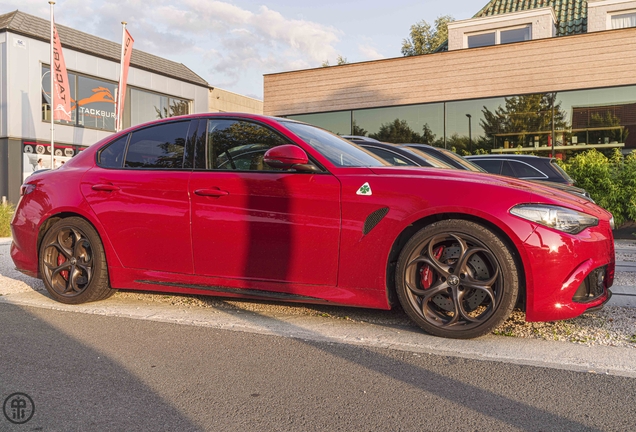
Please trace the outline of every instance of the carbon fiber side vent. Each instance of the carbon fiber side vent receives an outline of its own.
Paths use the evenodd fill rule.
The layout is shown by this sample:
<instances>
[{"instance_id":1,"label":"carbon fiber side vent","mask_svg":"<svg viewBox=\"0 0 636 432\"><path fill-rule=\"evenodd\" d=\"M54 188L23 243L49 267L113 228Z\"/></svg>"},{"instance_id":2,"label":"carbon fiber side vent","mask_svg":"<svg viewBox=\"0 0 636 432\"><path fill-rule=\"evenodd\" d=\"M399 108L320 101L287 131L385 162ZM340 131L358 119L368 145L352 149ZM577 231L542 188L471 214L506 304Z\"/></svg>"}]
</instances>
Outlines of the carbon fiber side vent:
<instances>
[{"instance_id":1,"label":"carbon fiber side vent","mask_svg":"<svg viewBox=\"0 0 636 432\"><path fill-rule=\"evenodd\" d=\"M367 235L387 214L390 208L386 207L377 210L371 213L365 220L363 230L363 235Z\"/></svg>"}]
</instances>

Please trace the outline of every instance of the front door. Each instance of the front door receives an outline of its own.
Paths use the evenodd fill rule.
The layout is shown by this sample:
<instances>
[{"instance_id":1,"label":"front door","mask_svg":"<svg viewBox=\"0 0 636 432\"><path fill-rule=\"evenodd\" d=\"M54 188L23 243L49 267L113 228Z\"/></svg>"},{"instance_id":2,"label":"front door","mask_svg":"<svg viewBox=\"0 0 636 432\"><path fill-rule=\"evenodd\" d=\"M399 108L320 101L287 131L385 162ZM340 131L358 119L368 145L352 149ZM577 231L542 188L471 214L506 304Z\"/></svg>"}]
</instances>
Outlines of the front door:
<instances>
[{"instance_id":1,"label":"front door","mask_svg":"<svg viewBox=\"0 0 636 432\"><path fill-rule=\"evenodd\" d=\"M192 231L195 273L201 275L230 278L336 286L337 282L338 251L340 228L340 185L338 180L329 173L312 174L277 170L267 166L263 161L263 154L270 148L291 142L262 124L231 119L214 119L208 121L206 151L196 153L206 155L205 169L194 170L190 182L190 193L192 204Z\"/></svg>"}]
</instances>

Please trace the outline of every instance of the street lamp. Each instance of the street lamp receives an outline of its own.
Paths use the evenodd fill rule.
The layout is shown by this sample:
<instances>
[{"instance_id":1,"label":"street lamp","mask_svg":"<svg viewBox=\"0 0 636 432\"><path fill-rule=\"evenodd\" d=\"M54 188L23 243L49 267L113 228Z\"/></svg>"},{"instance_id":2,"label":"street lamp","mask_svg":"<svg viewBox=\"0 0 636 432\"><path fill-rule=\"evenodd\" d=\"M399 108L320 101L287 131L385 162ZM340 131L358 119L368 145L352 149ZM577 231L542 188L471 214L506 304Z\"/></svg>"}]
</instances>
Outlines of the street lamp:
<instances>
[{"instance_id":1,"label":"street lamp","mask_svg":"<svg viewBox=\"0 0 636 432\"><path fill-rule=\"evenodd\" d=\"M466 114L466 117L468 117L468 121L469 137L469 148L471 155L472 153L472 139L471 122L472 118L471 114Z\"/></svg>"}]
</instances>

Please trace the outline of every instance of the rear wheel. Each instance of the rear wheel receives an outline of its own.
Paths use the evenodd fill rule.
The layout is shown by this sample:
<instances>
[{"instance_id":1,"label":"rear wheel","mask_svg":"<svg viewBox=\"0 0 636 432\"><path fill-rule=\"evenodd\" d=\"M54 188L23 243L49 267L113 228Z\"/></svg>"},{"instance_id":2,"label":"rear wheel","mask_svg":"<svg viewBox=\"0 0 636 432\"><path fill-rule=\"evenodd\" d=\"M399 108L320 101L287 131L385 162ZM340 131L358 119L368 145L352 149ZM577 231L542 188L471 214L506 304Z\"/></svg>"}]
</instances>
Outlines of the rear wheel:
<instances>
[{"instance_id":1,"label":"rear wheel","mask_svg":"<svg viewBox=\"0 0 636 432\"><path fill-rule=\"evenodd\" d=\"M76 304L104 299L109 297L117 291L109 287L108 273L103 245L95 229L84 219L77 217L70 217L58 221L47 231L41 243L39 257L39 267L46 289L55 300L69 304Z\"/></svg>"},{"instance_id":2,"label":"rear wheel","mask_svg":"<svg viewBox=\"0 0 636 432\"><path fill-rule=\"evenodd\" d=\"M476 223L463 220L446 220L431 224L417 232L405 246L399 257L396 274L396 290L401 304L409 316L425 331L436 336L455 338L474 338L488 333L507 318L515 305L519 289L519 279L515 261L510 250L492 231Z\"/></svg>"}]
</instances>

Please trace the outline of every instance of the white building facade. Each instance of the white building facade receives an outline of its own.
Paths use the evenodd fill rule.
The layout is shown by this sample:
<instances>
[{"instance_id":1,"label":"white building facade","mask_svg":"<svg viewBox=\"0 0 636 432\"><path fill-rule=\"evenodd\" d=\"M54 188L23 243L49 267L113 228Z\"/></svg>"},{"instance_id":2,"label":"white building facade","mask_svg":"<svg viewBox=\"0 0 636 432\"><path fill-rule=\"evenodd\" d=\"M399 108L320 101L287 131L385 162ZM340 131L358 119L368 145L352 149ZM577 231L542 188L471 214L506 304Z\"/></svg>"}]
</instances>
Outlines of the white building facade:
<instances>
[{"instance_id":1,"label":"white building facade","mask_svg":"<svg viewBox=\"0 0 636 432\"><path fill-rule=\"evenodd\" d=\"M10 202L18 203L20 185L29 174L38 169L51 167L50 140L50 65L49 21L16 11L0 16L0 196L7 197ZM115 132L115 105L120 69L119 57L121 45L57 24L69 77L69 84L72 101L72 122L55 122L55 162L57 166L83 149ZM163 117L208 111L209 84L184 65L139 51L134 49L128 76L123 125L127 127Z\"/></svg>"}]
</instances>

